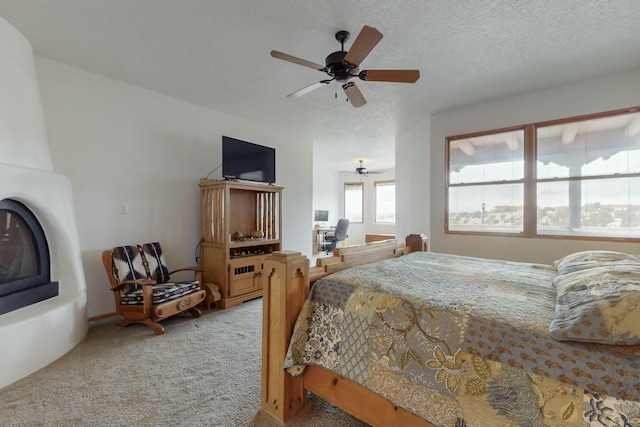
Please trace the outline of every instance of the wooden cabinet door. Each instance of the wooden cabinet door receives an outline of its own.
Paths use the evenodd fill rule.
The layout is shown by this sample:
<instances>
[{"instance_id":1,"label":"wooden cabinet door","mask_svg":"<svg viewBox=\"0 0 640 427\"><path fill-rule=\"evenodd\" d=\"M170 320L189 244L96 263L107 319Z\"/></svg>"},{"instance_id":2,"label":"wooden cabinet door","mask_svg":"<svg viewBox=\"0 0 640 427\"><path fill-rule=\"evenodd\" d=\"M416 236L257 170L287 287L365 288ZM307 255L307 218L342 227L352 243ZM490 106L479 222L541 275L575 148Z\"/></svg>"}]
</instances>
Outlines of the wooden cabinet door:
<instances>
[{"instance_id":1,"label":"wooden cabinet door","mask_svg":"<svg viewBox=\"0 0 640 427\"><path fill-rule=\"evenodd\" d=\"M234 297L238 296L262 289L263 277L263 257L250 257L239 259L231 260L229 264L229 297Z\"/></svg>"}]
</instances>

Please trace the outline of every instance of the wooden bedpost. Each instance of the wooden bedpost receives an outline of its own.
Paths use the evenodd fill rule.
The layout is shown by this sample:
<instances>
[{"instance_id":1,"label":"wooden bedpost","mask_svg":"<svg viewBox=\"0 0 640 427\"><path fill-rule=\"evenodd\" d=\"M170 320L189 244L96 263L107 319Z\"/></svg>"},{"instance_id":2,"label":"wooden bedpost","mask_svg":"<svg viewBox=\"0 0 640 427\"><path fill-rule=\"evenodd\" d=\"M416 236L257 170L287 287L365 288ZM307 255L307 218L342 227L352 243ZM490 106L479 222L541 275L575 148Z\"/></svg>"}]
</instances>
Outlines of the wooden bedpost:
<instances>
[{"instance_id":1,"label":"wooden bedpost","mask_svg":"<svg viewBox=\"0 0 640 427\"><path fill-rule=\"evenodd\" d=\"M283 423L306 405L306 392L303 387L303 376L293 378L288 376L283 369L284 361L295 322L309 291L309 260L299 252L281 251L267 257L265 261L265 272L267 276L263 298L262 359L262 375L261 408Z\"/></svg>"}]
</instances>

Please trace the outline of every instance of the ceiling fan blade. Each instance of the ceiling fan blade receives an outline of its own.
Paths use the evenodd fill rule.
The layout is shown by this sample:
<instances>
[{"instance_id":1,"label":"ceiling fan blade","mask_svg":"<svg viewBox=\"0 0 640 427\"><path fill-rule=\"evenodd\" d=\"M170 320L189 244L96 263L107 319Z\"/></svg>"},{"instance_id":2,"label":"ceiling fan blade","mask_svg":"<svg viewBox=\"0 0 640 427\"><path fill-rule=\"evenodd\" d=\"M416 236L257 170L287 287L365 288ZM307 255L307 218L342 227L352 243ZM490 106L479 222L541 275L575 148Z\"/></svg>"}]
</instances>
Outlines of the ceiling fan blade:
<instances>
[{"instance_id":1,"label":"ceiling fan blade","mask_svg":"<svg viewBox=\"0 0 640 427\"><path fill-rule=\"evenodd\" d=\"M303 88L295 92L288 95L286 96L292 98L296 98L304 95L310 92L328 84L328 83L332 81L333 80L324 80L317 82Z\"/></svg>"},{"instance_id":2,"label":"ceiling fan blade","mask_svg":"<svg viewBox=\"0 0 640 427\"><path fill-rule=\"evenodd\" d=\"M384 36L375 28L365 25L359 33L345 57L344 57L343 62L348 68L357 68L365 58Z\"/></svg>"},{"instance_id":3,"label":"ceiling fan blade","mask_svg":"<svg viewBox=\"0 0 640 427\"><path fill-rule=\"evenodd\" d=\"M352 105L356 108L363 106L367 102L359 89L353 82L348 82L342 86L348 98Z\"/></svg>"},{"instance_id":4,"label":"ceiling fan blade","mask_svg":"<svg viewBox=\"0 0 640 427\"><path fill-rule=\"evenodd\" d=\"M391 82L414 83L420 78L420 70L364 70L359 73L358 77L363 80L368 81Z\"/></svg>"},{"instance_id":5,"label":"ceiling fan blade","mask_svg":"<svg viewBox=\"0 0 640 427\"><path fill-rule=\"evenodd\" d=\"M273 50L271 52L271 56L275 58L291 62L300 65L315 69L319 71L325 71L325 66L308 61L277 51Z\"/></svg>"}]
</instances>

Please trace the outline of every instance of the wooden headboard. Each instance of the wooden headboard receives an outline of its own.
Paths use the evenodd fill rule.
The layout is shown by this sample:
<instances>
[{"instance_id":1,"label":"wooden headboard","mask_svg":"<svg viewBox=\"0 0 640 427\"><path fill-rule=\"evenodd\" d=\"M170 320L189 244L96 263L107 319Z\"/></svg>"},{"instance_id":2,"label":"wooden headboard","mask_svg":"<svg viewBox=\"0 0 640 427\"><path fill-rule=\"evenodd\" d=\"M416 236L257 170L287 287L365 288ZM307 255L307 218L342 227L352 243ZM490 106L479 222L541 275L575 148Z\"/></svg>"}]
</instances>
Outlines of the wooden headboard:
<instances>
[{"instance_id":1,"label":"wooden headboard","mask_svg":"<svg viewBox=\"0 0 640 427\"><path fill-rule=\"evenodd\" d=\"M317 259L316 267L311 267L309 273L311 282L334 272L358 265L367 264L384 259L398 257L409 251L405 246L399 246L395 239L379 241L364 244L341 248L336 248L332 257L321 258Z\"/></svg>"}]
</instances>

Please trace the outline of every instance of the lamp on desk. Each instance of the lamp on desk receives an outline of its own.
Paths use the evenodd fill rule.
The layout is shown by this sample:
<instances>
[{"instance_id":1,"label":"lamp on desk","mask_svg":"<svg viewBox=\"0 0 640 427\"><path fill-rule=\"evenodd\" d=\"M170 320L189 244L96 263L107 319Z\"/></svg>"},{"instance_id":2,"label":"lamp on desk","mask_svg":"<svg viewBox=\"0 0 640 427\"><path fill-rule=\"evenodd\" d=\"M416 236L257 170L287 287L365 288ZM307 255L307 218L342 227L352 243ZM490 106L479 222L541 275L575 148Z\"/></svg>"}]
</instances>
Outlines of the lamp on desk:
<instances>
[{"instance_id":1,"label":"lamp on desk","mask_svg":"<svg viewBox=\"0 0 640 427\"><path fill-rule=\"evenodd\" d=\"M326 223L328 220L329 211L327 210L315 210L314 215L314 219L316 223L315 228L316 226L316 229L322 228L326 228Z\"/></svg>"}]
</instances>

